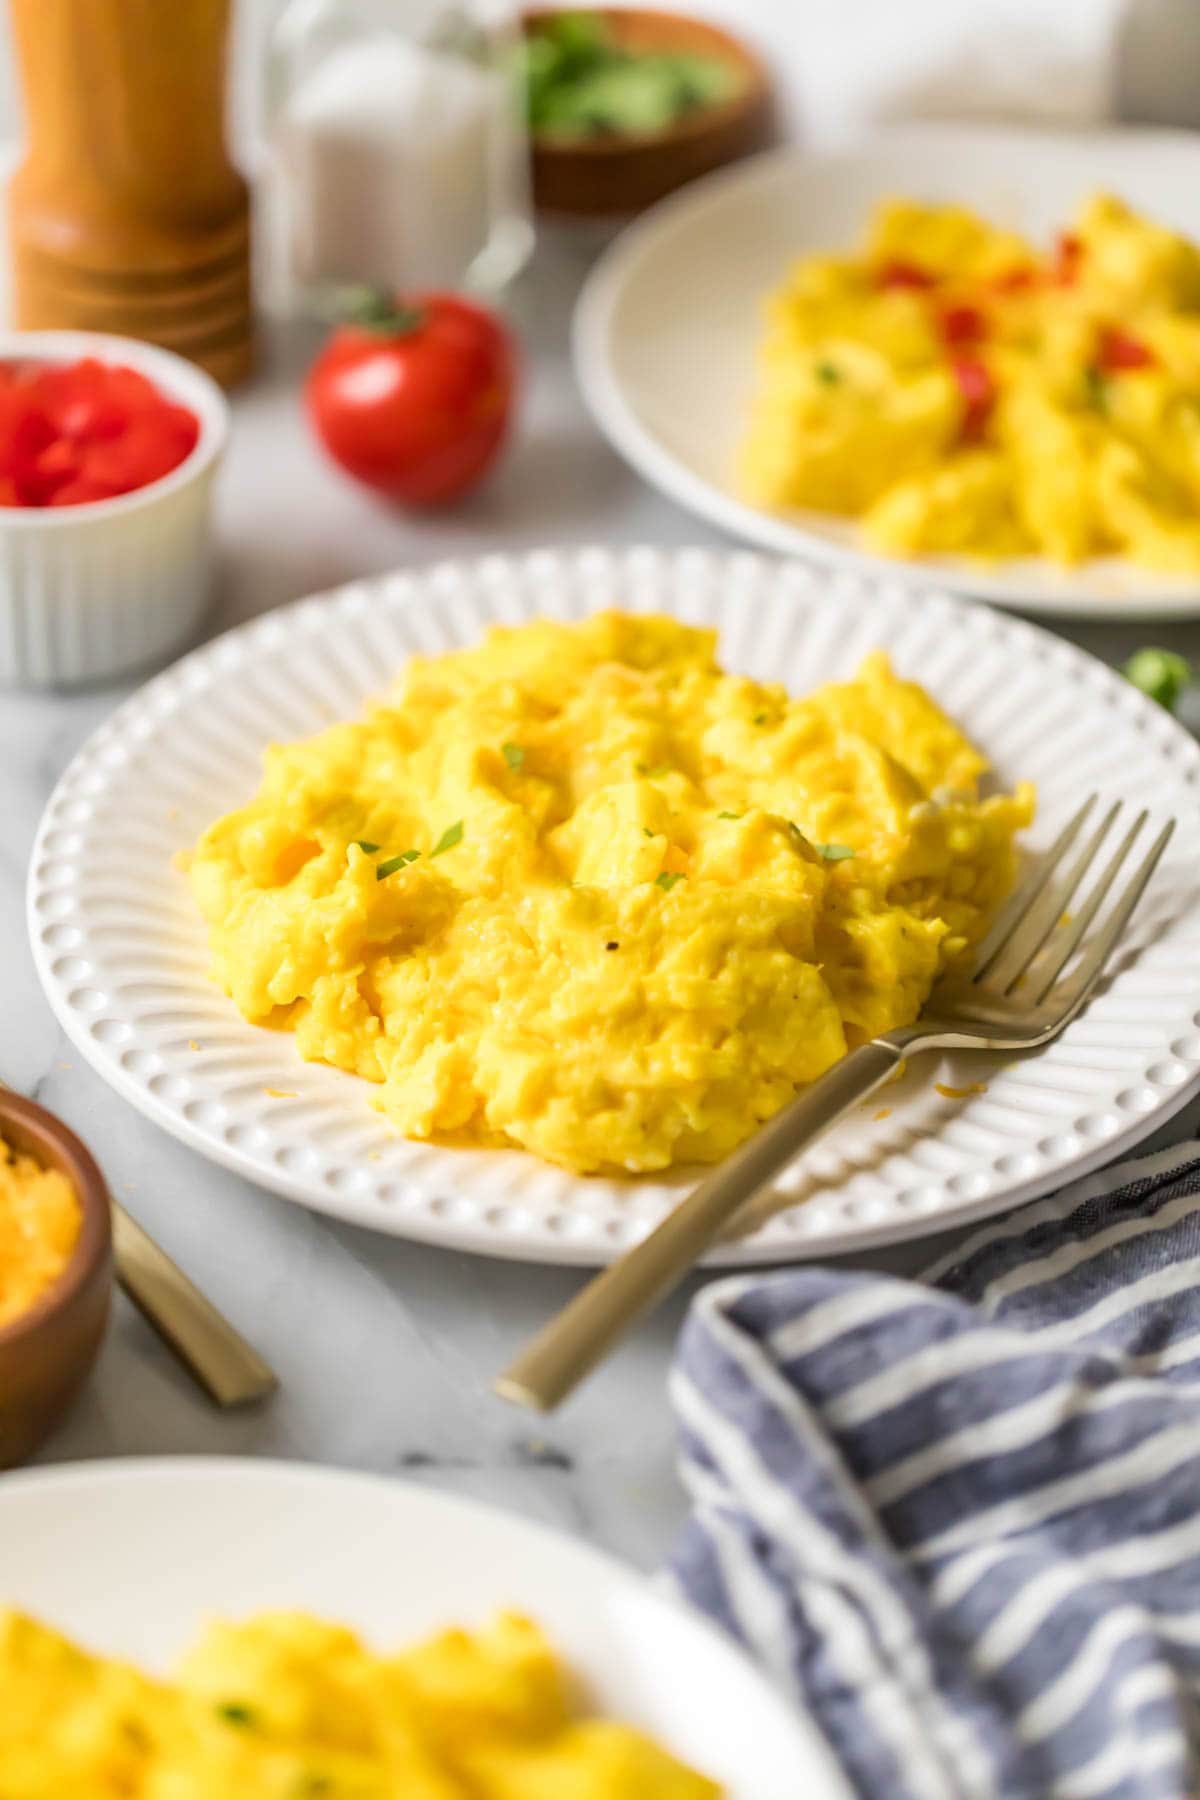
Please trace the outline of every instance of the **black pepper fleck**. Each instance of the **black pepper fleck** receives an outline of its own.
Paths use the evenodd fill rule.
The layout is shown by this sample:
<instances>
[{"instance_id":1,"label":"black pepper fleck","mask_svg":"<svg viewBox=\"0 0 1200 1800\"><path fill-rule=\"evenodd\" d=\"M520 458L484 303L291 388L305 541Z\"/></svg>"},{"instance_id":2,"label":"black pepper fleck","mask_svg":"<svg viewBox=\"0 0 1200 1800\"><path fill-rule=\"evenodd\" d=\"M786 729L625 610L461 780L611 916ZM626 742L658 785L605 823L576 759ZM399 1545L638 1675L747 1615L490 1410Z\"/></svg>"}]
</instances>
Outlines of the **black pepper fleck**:
<instances>
[{"instance_id":1,"label":"black pepper fleck","mask_svg":"<svg viewBox=\"0 0 1200 1800\"><path fill-rule=\"evenodd\" d=\"M605 947L607 951L616 951L619 947L618 942L614 941L607 942Z\"/></svg>"},{"instance_id":2,"label":"black pepper fleck","mask_svg":"<svg viewBox=\"0 0 1200 1800\"><path fill-rule=\"evenodd\" d=\"M541 1467L570 1472L575 1468L574 1459L564 1450L543 1440L536 1439L516 1442L512 1448L512 1460L518 1467Z\"/></svg>"}]
</instances>

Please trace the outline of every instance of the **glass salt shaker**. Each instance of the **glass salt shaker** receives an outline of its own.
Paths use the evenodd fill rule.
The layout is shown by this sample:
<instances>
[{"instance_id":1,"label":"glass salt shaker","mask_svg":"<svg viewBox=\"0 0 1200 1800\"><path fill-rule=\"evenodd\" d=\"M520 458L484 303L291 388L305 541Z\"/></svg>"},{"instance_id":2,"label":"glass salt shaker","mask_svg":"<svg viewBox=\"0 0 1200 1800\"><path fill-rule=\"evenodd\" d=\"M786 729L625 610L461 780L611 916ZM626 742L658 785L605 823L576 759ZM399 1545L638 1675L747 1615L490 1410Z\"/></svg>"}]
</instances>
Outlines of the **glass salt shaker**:
<instances>
[{"instance_id":1,"label":"glass salt shaker","mask_svg":"<svg viewBox=\"0 0 1200 1800\"><path fill-rule=\"evenodd\" d=\"M267 109L271 154L272 238L270 283L275 301L297 312L327 312L347 288L365 285L394 291L449 287L496 297L523 267L533 247L527 141L517 50L518 28L506 0L290 0L274 31L269 52Z\"/></svg>"}]
</instances>

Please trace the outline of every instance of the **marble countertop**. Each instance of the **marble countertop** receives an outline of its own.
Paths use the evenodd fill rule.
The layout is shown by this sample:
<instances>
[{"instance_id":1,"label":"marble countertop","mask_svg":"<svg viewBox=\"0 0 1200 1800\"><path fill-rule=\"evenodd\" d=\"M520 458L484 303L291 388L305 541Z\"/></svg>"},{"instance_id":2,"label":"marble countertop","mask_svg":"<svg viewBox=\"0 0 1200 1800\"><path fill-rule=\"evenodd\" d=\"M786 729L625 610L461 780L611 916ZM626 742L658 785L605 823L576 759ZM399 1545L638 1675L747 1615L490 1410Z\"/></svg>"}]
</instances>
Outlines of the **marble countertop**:
<instances>
[{"instance_id":1,"label":"marble countertop","mask_svg":"<svg viewBox=\"0 0 1200 1800\"><path fill-rule=\"evenodd\" d=\"M281 1376L281 1392L263 1408L222 1415L207 1403L127 1303L120 1299L96 1377L41 1459L189 1452L260 1454L377 1470L488 1499L586 1536L646 1568L661 1560L684 1513L676 1477L665 1376L686 1293L645 1326L560 1415L542 1425L490 1397L489 1381L517 1344L579 1285L579 1272L494 1262L372 1235L310 1214L203 1160L156 1128L110 1091L65 1042L39 990L26 942L23 893L27 858L42 807L77 746L130 689L123 686L64 696L0 695L0 941L6 946L0 1022L0 1079L58 1111L94 1149L117 1195L267 1355ZM349 578L451 556L551 542L718 543L717 535L651 491L608 450L586 416L570 375L566 326L589 246L568 238L544 245L514 304L528 355L526 401L516 444L496 479L462 509L417 520L388 513L321 464L301 418L294 377L312 346L303 331L277 332L266 346L261 377L236 398L234 435L218 502L224 561L211 631ZM1149 638L1200 658L1200 627L1142 628L1072 627L1071 639L1112 662ZM916 1268L938 1249L926 1242L872 1258L897 1270ZM1176 1141L1196 1126L1197 1105L1155 1141Z\"/></svg>"}]
</instances>

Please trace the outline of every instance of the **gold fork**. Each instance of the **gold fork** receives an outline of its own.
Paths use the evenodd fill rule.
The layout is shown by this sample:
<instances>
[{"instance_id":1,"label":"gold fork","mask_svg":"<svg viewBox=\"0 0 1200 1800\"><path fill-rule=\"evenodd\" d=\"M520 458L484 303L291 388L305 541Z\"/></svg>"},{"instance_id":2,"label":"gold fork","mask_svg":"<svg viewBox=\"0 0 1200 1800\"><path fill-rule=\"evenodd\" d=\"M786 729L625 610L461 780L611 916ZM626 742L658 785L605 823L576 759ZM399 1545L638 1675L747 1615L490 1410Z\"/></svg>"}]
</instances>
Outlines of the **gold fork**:
<instances>
[{"instance_id":1,"label":"gold fork","mask_svg":"<svg viewBox=\"0 0 1200 1800\"><path fill-rule=\"evenodd\" d=\"M751 1197L816 1137L896 1072L901 1060L931 1049L1027 1051L1055 1039L1087 1003L1171 837L1175 822L1169 820L1121 887L1090 940L1086 937L1129 858L1149 813L1139 814L1070 917L1066 917L1122 809L1114 803L1061 875L1056 875L1079 839L1098 798L1093 794L1072 818L1036 869L1007 902L981 945L969 980L943 984L931 998L930 1009L912 1026L894 1030L853 1051L776 1115L679 1203L655 1229L591 1281L530 1343L494 1385L502 1397L527 1407L551 1411L591 1371L622 1336L684 1277Z\"/></svg>"}]
</instances>

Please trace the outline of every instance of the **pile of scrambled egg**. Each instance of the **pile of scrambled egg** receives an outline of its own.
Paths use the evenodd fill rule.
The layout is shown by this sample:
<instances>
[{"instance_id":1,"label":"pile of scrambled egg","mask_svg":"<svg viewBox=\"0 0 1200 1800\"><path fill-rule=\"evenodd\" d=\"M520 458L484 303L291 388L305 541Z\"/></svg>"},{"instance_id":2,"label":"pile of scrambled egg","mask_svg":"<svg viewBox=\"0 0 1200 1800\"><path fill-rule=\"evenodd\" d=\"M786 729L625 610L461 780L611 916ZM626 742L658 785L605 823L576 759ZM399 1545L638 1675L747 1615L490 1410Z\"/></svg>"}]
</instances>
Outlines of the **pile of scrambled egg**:
<instances>
[{"instance_id":1,"label":"pile of scrambled egg","mask_svg":"<svg viewBox=\"0 0 1200 1800\"><path fill-rule=\"evenodd\" d=\"M631 1727L577 1714L567 1674L535 1624L508 1614L477 1634L454 1629L393 1656L374 1656L351 1631L301 1614L281 1613L210 1626L170 1682L155 1680L127 1664L92 1656L27 1615L0 1612L0 1797L4 1800L575 1800L719 1800L720 1789Z\"/></svg>"},{"instance_id":2,"label":"pile of scrambled egg","mask_svg":"<svg viewBox=\"0 0 1200 1800\"><path fill-rule=\"evenodd\" d=\"M62 1274L76 1246L82 1226L82 1212L76 1191L62 1172L44 1167L31 1157L17 1152L0 1137L0 1329L38 1301Z\"/></svg>"},{"instance_id":3,"label":"pile of scrambled egg","mask_svg":"<svg viewBox=\"0 0 1200 1800\"><path fill-rule=\"evenodd\" d=\"M492 630L478 646L408 665L394 694L362 719L268 751L258 795L211 826L187 860L192 888L210 928L215 975L248 1020L293 1030L300 1051L381 1083L378 1103L406 1136L522 1147L576 1171L660 1169L674 1161L717 1161L854 1044L915 1018L940 972L979 938L1014 877L1014 833L1032 817L1032 790L979 799L985 760L925 693L873 655L855 678L793 701L782 688L721 672L713 634L661 618L606 613L572 625L548 621Z\"/></svg>"},{"instance_id":4,"label":"pile of scrambled egg","mask_svg":"<svg viewBox=\"0 0 1200 1800\"><path fill-rule=\"evenodd\" d=\"M803 508L859 518L867 542L890 554L951 553L986 559L1039 554L1064 565L1109 553L1161 570L1200 570L1200 249L1109 196L1092 198L1049 256L962 209L895 201L878 209L859 254L802 258L769 300L756 389L738 467L739 489L765 508Z\"/></svg>"}]
</instances>

